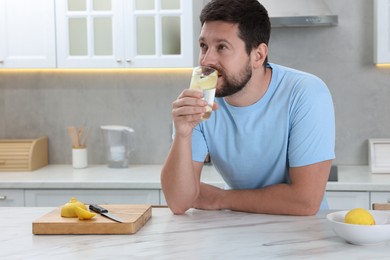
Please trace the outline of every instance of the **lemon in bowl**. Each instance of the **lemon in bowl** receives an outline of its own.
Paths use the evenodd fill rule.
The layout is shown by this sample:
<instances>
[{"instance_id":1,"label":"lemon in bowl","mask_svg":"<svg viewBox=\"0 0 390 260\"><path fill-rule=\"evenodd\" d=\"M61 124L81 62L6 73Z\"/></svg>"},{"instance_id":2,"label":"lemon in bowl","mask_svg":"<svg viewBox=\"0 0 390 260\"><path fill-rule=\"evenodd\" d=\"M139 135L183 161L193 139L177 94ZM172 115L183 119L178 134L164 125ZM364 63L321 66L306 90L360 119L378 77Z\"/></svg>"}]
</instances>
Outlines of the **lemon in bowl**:
<instances>
[{"instance_id":1,"label":"lemon in bowl","mask_svg":"<svg viewBox=\"0 0 390 260\"><path fill-rule=\"evenodd\" d=\"M371 245L381 243L390 240L390 212L377 210L358 210L354 209L354 211L350 210L333 212L327 215L327 221L337 235L349 243L357 245ZM357 222L363 222L365 224L358 224ZM351 222L355 222L357 223L346 223L346 221ZM373 220L371 218L367 213L368 213L372 216ZM348 212L350 214L347 219ZM375 224L371 223L375 220Z\"/></svg>"},{"instance_id":2,"label":"lemon in bowl","mask_svg":"<svg viewBox=\"0 0 390 260\"><path fill-rule=\"evenodd\" d=\"M345 215L344 220L344 222L348 224L367 225L375 225L375 220L371 213L367 210L362 208L356 208L351 210Z\"/></svg>"}]
</instances>

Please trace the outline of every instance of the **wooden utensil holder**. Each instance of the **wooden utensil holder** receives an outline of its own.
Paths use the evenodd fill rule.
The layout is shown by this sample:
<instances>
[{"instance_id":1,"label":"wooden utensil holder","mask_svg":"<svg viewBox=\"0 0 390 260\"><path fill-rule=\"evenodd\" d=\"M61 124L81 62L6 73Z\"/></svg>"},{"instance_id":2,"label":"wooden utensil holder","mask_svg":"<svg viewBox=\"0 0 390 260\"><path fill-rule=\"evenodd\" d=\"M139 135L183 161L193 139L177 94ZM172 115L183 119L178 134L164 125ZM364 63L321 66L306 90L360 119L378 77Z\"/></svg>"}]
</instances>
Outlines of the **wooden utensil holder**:
<instances>
[{"instance_id":1,"label":"wooden utensil holder","mask_svg":"<svg viewBox=\"0 0 390 260\"><path fill-rule=\"evenodd\" d=\"M0 140L0 171L33 171L42 167L48 165L48 139L46 135L37 139L4 140Z\"/></svg>"}]
</instances>

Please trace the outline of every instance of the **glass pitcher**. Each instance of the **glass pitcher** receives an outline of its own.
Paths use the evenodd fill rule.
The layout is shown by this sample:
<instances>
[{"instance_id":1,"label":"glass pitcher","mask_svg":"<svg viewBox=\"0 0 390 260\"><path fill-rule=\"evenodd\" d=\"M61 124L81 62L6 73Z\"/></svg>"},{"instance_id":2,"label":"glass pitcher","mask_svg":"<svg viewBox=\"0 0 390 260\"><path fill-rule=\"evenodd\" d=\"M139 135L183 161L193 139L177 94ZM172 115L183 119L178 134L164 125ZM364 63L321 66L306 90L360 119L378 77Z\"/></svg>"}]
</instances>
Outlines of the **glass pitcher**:
<instances>
[{"instance_id":1,"label":"glass pitcher","mask_svg":"<svg viewBox=\"0 0 390 260\"><path fill-rule=\"evenodd\" d=\"M129 165L131 151L132 152L135 150L134 137L134 129L125 126L113 125L106 125L101 127L105 141L106 152L107 160L108 167L113 168L127 168Z\"/></svg>"}]
</instances>

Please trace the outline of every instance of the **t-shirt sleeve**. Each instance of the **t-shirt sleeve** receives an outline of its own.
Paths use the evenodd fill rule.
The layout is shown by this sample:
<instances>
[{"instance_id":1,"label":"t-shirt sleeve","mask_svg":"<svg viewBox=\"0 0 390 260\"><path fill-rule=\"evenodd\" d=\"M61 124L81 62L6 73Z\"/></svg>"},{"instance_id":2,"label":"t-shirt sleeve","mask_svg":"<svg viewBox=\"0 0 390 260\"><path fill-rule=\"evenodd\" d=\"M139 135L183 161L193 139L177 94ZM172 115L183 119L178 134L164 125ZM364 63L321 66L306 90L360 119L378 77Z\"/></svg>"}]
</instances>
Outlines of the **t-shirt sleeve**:
<instances>
[{"instance_id":1,"label":"t-shirt sleeve","mask_svg":"<svg viewBox=\"0 0 390 260\"><path fill-rule=\"evenodd\" d=\"M203 162L205 159L208 153L208 149L206 141L201 129L202 129L201 124L199 124L193 129L192 136L192 159L195 161L199 162Z\"/></svg>"},{"instance_id":2,"label":"t-shirt sleeve","mask_svg":"<svg viewBox=\"0 0 390 260\"><path fill-rule=\"evenodd\" d=\"M292 96L290 111L290 132L288 150L289 163L290 167L296 167L303 166L335 158L334 147L335 149L335 126L334 109L331 95L327 87L323 81L316 77L305 77L296 87Z\"/></svg>"}]
</instances>

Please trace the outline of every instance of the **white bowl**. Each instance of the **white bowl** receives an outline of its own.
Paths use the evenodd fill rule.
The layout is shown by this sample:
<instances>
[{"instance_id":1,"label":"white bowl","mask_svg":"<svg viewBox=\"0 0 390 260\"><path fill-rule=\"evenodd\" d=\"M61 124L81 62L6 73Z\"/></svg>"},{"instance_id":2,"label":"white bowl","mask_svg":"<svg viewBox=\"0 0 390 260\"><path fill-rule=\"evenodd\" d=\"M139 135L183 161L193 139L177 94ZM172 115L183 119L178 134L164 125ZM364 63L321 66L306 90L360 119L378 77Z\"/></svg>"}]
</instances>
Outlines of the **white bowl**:
<instances>
[{"instance_id":1,"label":"white bowl","mask_svg":"<svg viewBox=\"0 0 390 260\"><path fill-rule=\"evenodd\" d=\"M375 220L376 225L364 225L348 224L344 223L344 218L348 211L342 211L331 213L327 215L327 219L336 234L348 242L352 244L359 245L367 245L376 244L390 240L390 212L384 211L373 210L369 210Z\"/></svg>"}]
</instances>

